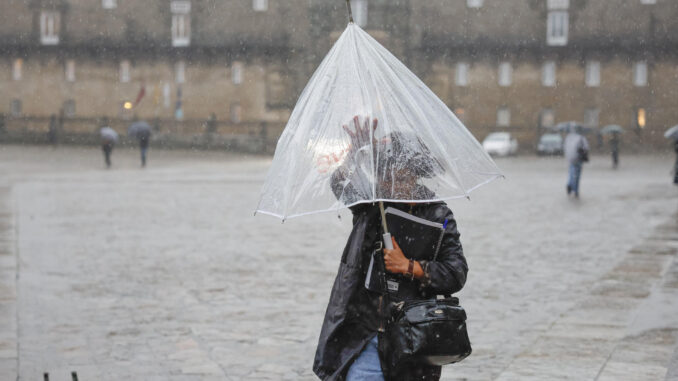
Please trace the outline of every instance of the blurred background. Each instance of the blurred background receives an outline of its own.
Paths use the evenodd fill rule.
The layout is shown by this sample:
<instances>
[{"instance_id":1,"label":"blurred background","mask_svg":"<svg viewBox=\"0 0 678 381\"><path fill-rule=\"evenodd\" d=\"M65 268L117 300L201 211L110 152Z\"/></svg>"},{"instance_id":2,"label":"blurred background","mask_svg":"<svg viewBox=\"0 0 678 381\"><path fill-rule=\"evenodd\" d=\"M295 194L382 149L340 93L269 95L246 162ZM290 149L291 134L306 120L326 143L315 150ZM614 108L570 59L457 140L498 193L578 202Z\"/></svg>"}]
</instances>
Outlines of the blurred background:
<instances>
[{"instance_id":1,"label":"blurred background","mask_svg":"<svg viewBox=\"0 0 678 381\"><path fill-rule=\"evenodd\" d=\"M3 141L96 143L98 128L107 124L122 133L133 119L146 119L154 128L153 144L190 147L224 147L253 152L272 152L297 98L312 73L348 21L345 4L340 0L144 0L3 0L0 4L0 137ZM574 120L593 128L615 123L628 131L621 144L634 151L668 148L662 132L678 122L678 86L678 2L666 0L426 0L352 0L355 21L411 68L455 113L480 141L493 131L508 131L517 139L521 151L534 151L544 130L561 121ZM601 149L600 135L592 143Z\"/></svg>"}]
</instances>

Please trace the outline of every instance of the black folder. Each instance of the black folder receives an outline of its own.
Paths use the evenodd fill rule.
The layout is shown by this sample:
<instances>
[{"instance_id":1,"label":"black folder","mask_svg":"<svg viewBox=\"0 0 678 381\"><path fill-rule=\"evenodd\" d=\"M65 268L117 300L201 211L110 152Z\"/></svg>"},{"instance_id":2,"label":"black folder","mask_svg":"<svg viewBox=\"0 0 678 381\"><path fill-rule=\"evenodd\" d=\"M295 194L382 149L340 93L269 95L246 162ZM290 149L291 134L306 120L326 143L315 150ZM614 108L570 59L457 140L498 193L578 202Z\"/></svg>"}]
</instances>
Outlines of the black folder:
<instances>
[{"instance_id":1,"label":"black folder","mask_svg":"<svg viewBox=\"0 0 678 381\"><path fill-rule=\"evenodd\" d=\"M395 208L390 207L384 210L389 231L396 241L407 258L417 260L431 260L435 258L444 232L444 224L427 220L407 213ZM383 253L375 251L372 256L366 276L365 287L371 291L380 292L388 291L397 293L400 281L404 279L401 275L387 273L384 268L383 259Z\"/></svg>"}]
</instances>

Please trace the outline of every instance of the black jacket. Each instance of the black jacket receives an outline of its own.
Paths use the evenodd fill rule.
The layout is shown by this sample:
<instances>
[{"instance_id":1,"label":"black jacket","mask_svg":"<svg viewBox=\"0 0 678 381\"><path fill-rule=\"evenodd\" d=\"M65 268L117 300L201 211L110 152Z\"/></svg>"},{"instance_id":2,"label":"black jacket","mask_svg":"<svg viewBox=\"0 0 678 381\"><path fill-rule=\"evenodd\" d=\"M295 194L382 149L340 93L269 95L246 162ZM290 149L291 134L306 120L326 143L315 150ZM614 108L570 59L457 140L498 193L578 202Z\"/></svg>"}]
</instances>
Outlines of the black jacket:
<instances>
[{"instance_id":1,"label":"black jacket","mask_svg":"<svg viewBox=\"0 0 678 381\"><path fill-rule=\"evenodd\" d=\"M343 252L341 261L331 294L320 335L313 368L314 372L323 380L344 380L349 367L371 338L377 334L377 327L383 317L379 313L378 297L364 288L364 280L371 253L381 235L381 226L379 209L376 204L359 204L352 207L353 217L353 228ZM448 220L441 247L436 261L420 261L427 277L422 281L414 280L422 298L441 294L451 294L460 290L465 282L468 269L463 253L454 216L444 202L419 204L411 207L407 204L387 204L425 219L441 223ZM380 355L386 380L439 380L441 367L408 366L403 369L388 369L384 360L388 345L380 336Z\"/></svg>"}]
</instances>

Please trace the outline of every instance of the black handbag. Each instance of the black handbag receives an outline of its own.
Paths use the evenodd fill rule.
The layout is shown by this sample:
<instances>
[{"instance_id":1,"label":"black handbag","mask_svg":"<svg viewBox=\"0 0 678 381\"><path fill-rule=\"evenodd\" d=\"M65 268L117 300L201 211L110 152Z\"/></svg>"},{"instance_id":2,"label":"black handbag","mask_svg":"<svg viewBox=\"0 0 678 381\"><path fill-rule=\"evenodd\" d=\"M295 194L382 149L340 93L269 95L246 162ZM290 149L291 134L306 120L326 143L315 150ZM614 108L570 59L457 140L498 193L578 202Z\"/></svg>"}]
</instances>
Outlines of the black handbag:
<instances>
[{"instance_id":1,"label":"black handbag","mask_svg":"<svg viewBox=\"0 0 678 381\"><path fill-rule=\"evenodd\" d=\"M583 140L580 140L580 141L577 148L577 157L579 162L585 163L589 161L589 153L587 149L583 146Z\"/></svg>"},{"instance_id":2,"label":"black handbag","mask_svg":"<svg viewBox=\"0 0 678 381\"><path fill-rule=\"evenodd\" d=\"M386 332L389 343L389 356L392 367L404 362L423 363L429 365L444 365L458 362L469 356L472 350L466 327L466 312L459 304L458 298L453 297L406 301L395 304L393 314L393 319Z\"/></svg>"},{"instance_id":3,"label":"black handbag","mask_svg":"<svg viewBox=\"0 0 678 381\"><path fill-rule=\"evenodd\" d=\"M391 320L388 325L385 333L389 344L388 357L392 367L405 362L422 363L428 365L444 365L458 362L469 356L472 350L466 327L466 312L459 304L458 298L450 296L439 296L427 299L413 299L392 303L391 312ZM432 260L436 260L441 246L444 230L442 231Z\"/></svg>"}]
</instances>

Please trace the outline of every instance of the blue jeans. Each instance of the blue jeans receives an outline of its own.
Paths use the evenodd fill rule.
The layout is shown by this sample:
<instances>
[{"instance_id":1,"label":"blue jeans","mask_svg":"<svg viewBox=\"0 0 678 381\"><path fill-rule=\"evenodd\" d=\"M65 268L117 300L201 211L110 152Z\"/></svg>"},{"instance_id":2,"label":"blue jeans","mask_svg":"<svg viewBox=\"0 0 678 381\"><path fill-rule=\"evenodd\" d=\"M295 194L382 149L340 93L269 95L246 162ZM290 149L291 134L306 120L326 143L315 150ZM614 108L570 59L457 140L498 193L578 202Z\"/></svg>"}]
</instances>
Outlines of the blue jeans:
<instances>
[{"instance_id":1,"label":"blue jeans","mask_svg":"<svg viewBox=\"0 0 678 381\"><path fill-rule=\"evenodd\" d=\"M378 342L377 335L369 341L369 342L351 366L347 374L346 381L384 381L384 376L381 367L377 348Z\"/></svg>"},{"instance_id":2,"label":"blue jeans","mask_svg":"<svg viewBox=\"0 0 678 381\"><path fill-rule=\"evenodd\" d=\"M570 187L571 191L575 193L575 195L579 195L579 183L581 175L582 167L582 163L571 163L569 169L569 175L568 186Z\"/></svg>"}]
</instances>

